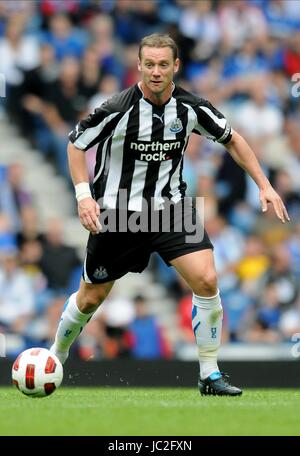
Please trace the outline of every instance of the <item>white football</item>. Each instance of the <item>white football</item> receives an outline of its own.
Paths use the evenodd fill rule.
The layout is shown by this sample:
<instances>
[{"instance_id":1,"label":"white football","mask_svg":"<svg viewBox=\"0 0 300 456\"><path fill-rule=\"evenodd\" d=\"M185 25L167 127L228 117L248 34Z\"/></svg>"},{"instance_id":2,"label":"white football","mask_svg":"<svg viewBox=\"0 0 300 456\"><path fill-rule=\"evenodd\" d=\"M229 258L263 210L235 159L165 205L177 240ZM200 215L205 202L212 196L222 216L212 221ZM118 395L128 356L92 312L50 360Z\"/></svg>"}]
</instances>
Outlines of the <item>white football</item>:
<instances>
[{"instance_id":1,"label":"white football","mask_svg":"<svg viewBox=\"0 0 300 456\"><path fill-rule=\"evenodd\" d=\"M43 397L48 396L54 392L61 384L63 377L63 367L56 355L44 348L30 348L19 354L12 366L12 382L21 392L28 396L35 397Z\"/></svg>"}]
</instances>

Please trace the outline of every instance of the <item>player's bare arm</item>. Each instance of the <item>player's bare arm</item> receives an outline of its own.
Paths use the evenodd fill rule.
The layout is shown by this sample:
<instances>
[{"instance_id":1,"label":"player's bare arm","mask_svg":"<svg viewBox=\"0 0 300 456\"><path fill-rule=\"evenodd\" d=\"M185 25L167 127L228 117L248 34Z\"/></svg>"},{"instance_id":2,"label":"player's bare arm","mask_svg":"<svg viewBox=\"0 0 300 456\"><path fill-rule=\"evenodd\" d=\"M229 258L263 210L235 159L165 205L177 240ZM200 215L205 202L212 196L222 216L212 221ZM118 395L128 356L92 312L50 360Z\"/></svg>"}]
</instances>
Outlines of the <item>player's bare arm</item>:
<instances>
[{"instance_id":1,"label":"player's bare arm","mask_svg":"<svg viewBox=\"0 0 300 456\"><path fill-rule=\"evenodd\" d=\"M264 173L257 159L255 154L244 138L235 131L233 131L232 137L229 143L225 146L236 163L240 166L251 176L258 186L259 190L261 206L263 212L266 212L268 208L268 203L272 204L278 218L284 223L290 220L287 210L281 198L271 185Z\"/></svg>"},{"instance_id":2,"label":"player's bare arm","mask_svg":"<svg viewBox=\"0 0 300 456\"><path fill-rule=\"evenodd\" d=\"M93 234L98 234L101 228L99 220L100 212L100 208L97 202L93 199L89 190L89 181L86 160L84 151L76 147L70 142L68 145L68 155L69 167L73 183L76 188L81 188L81 192L77 195L78 207L78 212L80 221L84 228L91 232Z\"/></svg>"}]
</instances>

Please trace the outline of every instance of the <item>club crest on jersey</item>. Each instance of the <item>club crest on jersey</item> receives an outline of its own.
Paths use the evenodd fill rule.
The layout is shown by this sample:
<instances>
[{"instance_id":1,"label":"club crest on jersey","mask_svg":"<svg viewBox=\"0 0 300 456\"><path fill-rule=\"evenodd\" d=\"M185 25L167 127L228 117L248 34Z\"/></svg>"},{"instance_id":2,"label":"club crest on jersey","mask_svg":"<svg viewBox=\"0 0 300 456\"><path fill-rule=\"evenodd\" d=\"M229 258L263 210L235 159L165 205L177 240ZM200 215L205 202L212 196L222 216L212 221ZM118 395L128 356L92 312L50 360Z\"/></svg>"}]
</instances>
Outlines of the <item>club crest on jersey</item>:
<instances>
[{"instance_id":1,"label":"club crest on jersey","mask_svg":"<svg viewBox=\"0 0 300 456\"><path fill-rule=\"evenodd\" d=\"M93 277L100 280L100 279L104 279L108 277L108 275L107 271L103 266L99 266L95 271L93 275Z\"/></svg>"},{"instance_id":2,"label":"club crest on jersey","mask_svg":"<svg viewBox=\"0 0 300 456\"><path fill-rule=\"evenodd\" d=\"M179 133L183 128L182 121L178 118L177 118L173 121L172 122L170 127L170 131L174 133Z\"/></svg>"}]
</instances>

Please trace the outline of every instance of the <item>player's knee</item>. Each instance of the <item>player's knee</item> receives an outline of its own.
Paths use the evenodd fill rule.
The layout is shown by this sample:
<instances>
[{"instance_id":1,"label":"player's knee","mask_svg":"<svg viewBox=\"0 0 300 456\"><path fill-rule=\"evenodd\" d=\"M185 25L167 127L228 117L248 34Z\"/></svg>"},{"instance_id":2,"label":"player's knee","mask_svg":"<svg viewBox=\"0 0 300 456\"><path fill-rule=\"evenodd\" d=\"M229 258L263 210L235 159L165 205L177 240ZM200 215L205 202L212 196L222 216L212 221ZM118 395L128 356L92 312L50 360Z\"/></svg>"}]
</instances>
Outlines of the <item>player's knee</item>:
<instances>
[{"instance_id":1,"label":"player's knee","mask_svg":"<svg viewBox=\"0 0 300 456\"><path fill-rule=\"evenodd\" d=\"M103 301L107 295L109 293L108 292L105 287L95 290L88 290L87 292L83 293L79 293L77 299L77 304L80 311L84 313L88 313L95 312L99 306Z\"/></svg>"},{"instance_id":2,"label":"player's knee","mask_svg":"<svg viewBox=\"0 0 300 456\"><path fill-rule=\"evenodd\" d=\"M77 299L77 304L80 311L84 313L90 313L96 311L100 304L101 304L101 300L95 295L91 294L86 294L88 295L83 296L79 299Z\"/></svg>"},{"instance_id":3,"label":"player's knee","mask_svg":"<svg viewBox=\"0 0 300 456\"><path fill-rule=\"evenodd\" d=\"M217 276L215 270L210 270L212 271L206 271L200 276L195 280L192 288L193 288L194 295L195 294L199 296L212 296L216 294L217 292Z\"/></svg>"}]
</instances>

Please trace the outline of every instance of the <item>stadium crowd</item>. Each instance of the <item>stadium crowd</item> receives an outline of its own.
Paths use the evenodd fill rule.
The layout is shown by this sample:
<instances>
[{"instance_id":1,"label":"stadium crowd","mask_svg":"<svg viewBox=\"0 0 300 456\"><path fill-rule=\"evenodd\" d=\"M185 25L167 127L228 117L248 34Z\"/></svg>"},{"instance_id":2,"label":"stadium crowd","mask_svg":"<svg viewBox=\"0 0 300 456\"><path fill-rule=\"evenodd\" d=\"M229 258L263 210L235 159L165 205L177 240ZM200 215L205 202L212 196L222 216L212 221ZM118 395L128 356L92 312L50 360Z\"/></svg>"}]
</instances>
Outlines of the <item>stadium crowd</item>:
<instances>
[{"instance_id":1,"label":"stadium crowd","mask_svg":"<svg viewBox=\"0 0 300 456\"><path fill-rule=\"evenodd\" d=\"M271 183L284 199L291 218L291 224L281 224L270 209L262 215L256 186L234 162L221 145L193 134L186 152L184 174L191 197L205 197L205 218L206 228L213 243L225 316L224 342L273 343L290 340L292 335L300 331L300 180L300 10L298 0L38 0L0 2L0 72L6 80L6 97L0 98L0 108L19 131L71 185L67 164L66 148L69 132L79 120L113 94L139 81L137 66L138 43L143 36L155 32L167 32L178 42L182 64L176 83L209 100L228 117L233 127L245 137L256 153ZM75 248L64 245L62 220L51 219L42 233L32 195L22 185L23 170L21 162L0 167L0 332L9 335L12 356L23 347L43 344L48 347L52 339L65 297L75 290L80 276L81 262ZM165 287L173 300L178 322L177 340L171 344L144 296L136 296L129 300L113 294L104 310L91 321L79 342L78 353L83 359L124 356L152 358L177 356L185 345L189 345L194 337L191 326L191 294L173 271L155 256L149 267L153 277ZM92 176L95 150L88 154L90 175Z\"/></svg>"}]
</instances>

